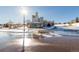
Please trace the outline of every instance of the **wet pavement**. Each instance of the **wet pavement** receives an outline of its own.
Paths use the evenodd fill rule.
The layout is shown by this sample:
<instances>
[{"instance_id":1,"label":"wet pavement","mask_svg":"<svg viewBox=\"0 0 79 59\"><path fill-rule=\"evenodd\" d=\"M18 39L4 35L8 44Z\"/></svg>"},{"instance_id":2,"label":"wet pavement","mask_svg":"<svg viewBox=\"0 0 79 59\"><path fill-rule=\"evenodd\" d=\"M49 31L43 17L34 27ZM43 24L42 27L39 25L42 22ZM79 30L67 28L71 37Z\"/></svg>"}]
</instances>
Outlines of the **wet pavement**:
<instances>
[{"instance_id":1,"label":"wet pavement","mask_svg":"<svg viewBox=\"0 0 79 59\"><path fill-rule=\"evenodd\" d=\"M51 44L41 42L33 39L29 44L28 46L25 46L25 52L58 52L56 51L60 52L59 51L63 52L66 51L64 52L69 51L67 48L62 47ZM23 50L22 45L18 44L16 40L16 44L15 41L12 42L8 43L8 45L4 48L0 49L0 52L22 52L22 48ZM26 42L26 44L27 44L27 43ZM31 44L30 45L30 43L31 43Z\"/></svg>"},{"instance_id":2,"label":"wet pavement","mask_svg":"<svg viewBox=\"0 0 79 59\"><path fill-rule=\"evenodd\" d=\"M79 42L79 38L77 37L51 37L53 38L50 38L46 39L48 38L37 40L39 39L29 39L25 41L25 52L79 52L79 46L78 48ZM21 40L23 39L17 39L13 41L7 43L8 45L4 48L0 49L0 52L22 52L22 48L23 49L21 44L19 42L23 41ZM26 41L30 40L29 41L29 42Z\"/></svg>"},{"instance_id":3,"label":"wet pavement","mask_svg":"<svg viewBox=\"0 0 79 59\"><path fill-rule=\"evenodd\" d=\"M26 37L24 41L24 52L79 52L79 45L78 47L79 43L79 37L67 36L62 36L54 37L56 36L52 36L48 37L44 37L39 39L38 38ZM0 39L0 52L22 52L23 48L23 38L20 36L19 38L18 36L14 38L13 34L8 33L10 34L7 34L10 36L6 36L6 33L4 37L4 32L2 37L1 35L3 34L1 32ZM27 34L26 35L27 37ZM10 39L7 39L8 38Z\"/></svg>"}]
</instances>

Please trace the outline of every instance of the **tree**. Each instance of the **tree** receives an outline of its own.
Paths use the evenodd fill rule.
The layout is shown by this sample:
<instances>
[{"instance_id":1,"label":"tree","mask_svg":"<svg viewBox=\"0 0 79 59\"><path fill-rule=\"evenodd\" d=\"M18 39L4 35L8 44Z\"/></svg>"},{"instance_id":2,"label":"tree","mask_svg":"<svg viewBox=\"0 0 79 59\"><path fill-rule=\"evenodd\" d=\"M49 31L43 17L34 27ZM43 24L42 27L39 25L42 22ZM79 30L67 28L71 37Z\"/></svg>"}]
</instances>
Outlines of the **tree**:
<instances>
[{"instance_id":1,"label":"tree","mask_svg":"<svg viewBox=\"0 0 79 59\"><path fill-rule=\"evenodd\" d=\"M55 22L53 20L52 24L54 27Z\"/></svg>"},{"instance_id":2,"label":"tree","mask_svg":"<svg viewBox=\"0 0 79 59\"><path fill-rule=\"evenodd\" d=\"M47 26L48 22L47 20L43 20L43 26Z\"/></svg>"},{"instance_id":3,"label":"tree","mask_svg":"<svg viewBox=\"0 0 79 59\"><path fill-rule=\"evenodd\" d=\"M76 18L76 22L78 23L79 22L79 18L77 16Z\"/></svg>"},{"instance_id":4,"label":"tree","mask_svg":"<svg viewBox=\"0 0 79 59\"><path fill-rule=\"evenodd\" d=\"M52 25L49 23L48 22L47 27L50 27Z\"/></svg>"}]
</instances>

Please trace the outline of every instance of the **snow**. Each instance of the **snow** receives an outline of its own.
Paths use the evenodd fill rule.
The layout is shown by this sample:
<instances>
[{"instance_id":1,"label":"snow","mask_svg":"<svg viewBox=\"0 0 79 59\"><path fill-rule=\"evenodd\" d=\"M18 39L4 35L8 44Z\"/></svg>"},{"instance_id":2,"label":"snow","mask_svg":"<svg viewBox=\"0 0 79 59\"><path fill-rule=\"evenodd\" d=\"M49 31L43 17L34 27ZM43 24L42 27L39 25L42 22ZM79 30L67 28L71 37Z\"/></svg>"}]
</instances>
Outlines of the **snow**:
<instances>
[{"instance_id":1,"label":"snow","mask_svg":"<svg viewBox=\"0 0 79 59\"><path fill-rule=\"evenodd\" d=\"M1 32L23 32L23 30L13 29L0 29ZM28 29L24 30L27 31L27 30Z\"/></svg>"},{"instance_id":2,"label":"snow","mask_svg":"<svg viewBox=\"0 0 79 59\"><path fill-rule=\"evenodd\" d=\"M44 27L44 28L49 30L55 28L55 26L50 26L52 27Z\"/></svg>"}]
</instances>

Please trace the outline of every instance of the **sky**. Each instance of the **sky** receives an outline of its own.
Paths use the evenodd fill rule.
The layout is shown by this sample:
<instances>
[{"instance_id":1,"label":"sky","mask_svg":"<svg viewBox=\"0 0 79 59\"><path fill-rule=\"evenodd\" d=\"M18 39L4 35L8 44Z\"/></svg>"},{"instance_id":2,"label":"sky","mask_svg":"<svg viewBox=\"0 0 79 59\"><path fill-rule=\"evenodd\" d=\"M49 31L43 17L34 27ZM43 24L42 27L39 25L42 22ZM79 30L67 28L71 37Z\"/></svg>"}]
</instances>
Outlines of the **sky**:
<instances>
[{"instance_id":1,"label":"sky","mask_svg":"<svg viewBox=\"0 0 79 59\"><path fill-rule=\"evenodd\" d=\"M28 12L26 18L26 20L31 20L32 19L32 15L36 13L34 12L38 12L39 13L39 17L43 16L45 20L53 21L58 22L67 22L72 20L76 18L77 17L79 17L79 7L77 6L27 6L25 7L27 12ZM18 22L23 22L23 17L21 13L21 7L23 6L19 7L21 6L0 6L0 23L5 23L9 21Z\"/></svg>"}]
</instances>

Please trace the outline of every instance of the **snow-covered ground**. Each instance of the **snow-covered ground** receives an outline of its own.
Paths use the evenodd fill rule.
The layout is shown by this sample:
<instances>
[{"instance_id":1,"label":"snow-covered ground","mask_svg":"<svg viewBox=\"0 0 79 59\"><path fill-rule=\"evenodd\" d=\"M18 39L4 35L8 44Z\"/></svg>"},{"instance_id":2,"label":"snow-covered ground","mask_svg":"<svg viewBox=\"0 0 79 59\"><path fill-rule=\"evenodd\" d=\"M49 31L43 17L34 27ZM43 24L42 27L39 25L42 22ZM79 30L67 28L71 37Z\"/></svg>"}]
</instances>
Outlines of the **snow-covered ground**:
<instances>
[{"instance_id":1,"label":"snow-covered ground","mask_svg":"<svg viewBox=\"0 0 79 59\"><path fill-rule=\"evenodd\" d=\"M52 26L52 27L46 27L45 29L48 29L48 30L53 30L55 27L57 27L57 31L54 31L54 33L53 34L50 34L50 36L72 35L72 36L79 36L79 33L76 33L76 32L79 32L78 30L79 30L79 23L73 24L72 28L71 26L64 27L64 26ZM22 28L18 28L18 29L0 29L0 32L12 32L12 35L23 35L23 32L24 32L23 27ZM29 29L27 28L25 29L25 32L28 32L28 30L29 30L29 32L33 32L33 31L36 31L37 29L33 29L33 28L31 28ZM69 30L69 31L64 31L64 28L65 30ZM49 35L44 35L44 36L49 36ZM59 30L59 31L58 31ZM71 31L70 30L71 30ZM73 31L72 31L73 30ZM77 31L76 30L77 30ZM16 34L17 33L17 34Z\"/></svg>"},{"instance_id":2,"label":"snow-covered ground","mask_svg":"<svg viewBox=\"0 0 79 59\"><path fill-rule=\"evenodd\" d=\"M78 38L79 34L79 23L77 24L76 24L72 26L66 26L68 27L62 26L56 26L56 28L53 28L54 26L46 29L54 31L54 34L66 36L77 36Z\"/></svg>"},{"instance_id":3,"label":"snow-covered ground","mask_svg":"<svg viewBox=\"0 0 79 59\"><path fill-rule=\"evenodd\" d=\"M78 30L79 30L79 23L73 23L73 25L72 23L70 27L68 24L64 24L56 25L55 26L67 29Z\"/></svg>"}]
</instances>

